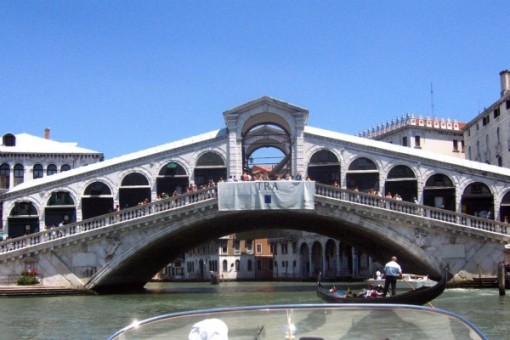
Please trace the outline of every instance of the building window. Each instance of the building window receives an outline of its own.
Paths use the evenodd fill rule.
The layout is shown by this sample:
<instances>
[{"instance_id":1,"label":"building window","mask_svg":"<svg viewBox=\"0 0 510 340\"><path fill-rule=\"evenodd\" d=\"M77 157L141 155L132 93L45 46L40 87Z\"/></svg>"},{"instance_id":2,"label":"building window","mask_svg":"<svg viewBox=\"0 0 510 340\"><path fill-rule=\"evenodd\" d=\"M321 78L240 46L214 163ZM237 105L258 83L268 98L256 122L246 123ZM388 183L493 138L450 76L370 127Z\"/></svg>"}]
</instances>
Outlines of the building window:
<instances>
[{"instance_id":1,"label":"building window","mask_svg":"<svg viewBox=\"0 0 510 340\"><path fill-rule=\"evenodd\" d=\"M240 271L240 260L236 260L235 263L235 271Z\"/></svg>"},{"instance_id":2,"label":"building window","mask_svg":"<svg viewBox=\"0 0 510 340\"><path fill-rule=\"evenodd\" d=\"M262 253L262 245L260 244L256 244L256 253L258 254Z\"/></svg>"},{"instance_id":3,"label":"building window","mask_svg":"<svg viewBox=\"0 0 510 340\"><path fill-rule=\"evenodd\" d=\"M61 167L61 172L63 172L71 170L71 167L67 164L63 164Z\"/></svg>"},{"instance_id":4,"label":"building window","mask_svg":"<svg viewBox=\"0 0 510 340\"><path fill-rule=\"evenodd\" d=\"M247 269L250 273L253 269L252 268L252 261L251 259L247 261Z\"/></svg>"},{"instance_id":5,"label":"building window","mask_svg":"<svg viewBox=\"0 0 510 340\"><path fill-rule=\"evenodd\" d=\"M260 260L258 260L256 261L257 265L257 270L262 270L262 261Z\"/></svg>"},{"instance_id":6,"label":"building window","mask_svg":"<svg viewBox=\"0 0 510 340\"><path fill-rule=\"evenodd\" d=\"M281 246L281 253L284 254L288 254L288 244L286 243L282 243Z\"/></svg>"},{"instance_id":7,"label":"building window","mask_svg":"<svg viewBox=\"0 0 510 340\"><path fill-rule=\"evenodd\" d=\"M405 137L402 138L402 145L404 146L408 146L407 139L406 135Z\"/></svg>"},{"instance_id":8,"label":"building window","mask_svg":"<svg viewBox=\"0 0 510 340\"><path fill-rule=\"evenodd\" d=\"M47 170L47 174L48 176L53 175L57 173L57 166L54 164L50 164L49 166L48 164Z\"/></svg>"},{"instance_id":9,"label":"building window","mask_svg":"<svg viewBox=\"0 0 510 340\"><path fill-rule=\"evenodd\" d=\"M499 107L495 109L493 113L494 114L494 118L496 118L500 116L500 109Z\"/></svg>"},{"instance_id":10,"label":"building window","mask_svg":"<svg viewBox=\"0 0 510 340\"><path fill-rule=\"evenodd\" d=\"M463 152L465 152L465 147L464 140L461 140L461 152L465 153Z\"/></svg>"},{"instance_id":11,"label":"building window","mask_svg":"<svg viewBox=\"0 0 510 340\"><path fill-rule=\"evenodd\" d=\"M490 117L491 116L487 115L486 116L482 118L482 123L484 127L486 125L489 124L490 120Z\"/></svg>"},{"instance_id":12,"label":"building window","mask_svg":"<svg viewBox=\"0 0 510 340\"><path fill-rule=\"evenodd\" d=\"M506 109L510 109L510 100L506 100Z\"/></svg>"},{"instance_id":13,"label":"building window","mask_svg":"<svg viewBox=\"0 0 510 340\"><path fill-rule=\"evenodd\" d=\"M43 167L41 164L35 164L33 168L33 179L42 178L44 176L44 172Z\"/></svg>"},{"instance_id":14,"label":"building window","mask_svg":"<svg viewBox=\"0 0 510 340\"><path fill-rule=\"evenodd\" d=\"M6 163L5 163L0 166L0 188L5 189L9 189L10 183L10 169L8 164Z\"/></svg>"},{"instance_id":15,"label":"building window","mask_svg":"<svg viewBox=\"0 0 510 340\"><path fill-rule=\"evenodd\" d=\"M239 254L240 252L240 241L238 240L234 240L234 252L235 254Z\"/></svg>"},{"instance_id":16,"label":"building window","mask_svg":"<svg viewBox=\"0 0 510 340\"><path fill-rule=\"evenodd\" d=\"M227 260L223 260L222 265L222 270L223 272L227 272L228 270L228 265Z\"/></svg>"},{"instance_id":17,"label":"building window","mask_svg":"<svg viewBox=\"0 0 510 340\"><path fill-rule=\"evenodd\" d=\"M421 148L421 140L420 136L415 136L415 148Z\"/></svg>"},{"instance_id":18,"label":"building window","mask_svg":"<svg viewBox=\"0 0 510 340\"><path fill-rule=\"evenodd\" d=\"M17 185L23 183L24 179L24 168L22 164L16 164L14 167L13 171L14 179L14 185Z\"/></svg>"}]
</instances>

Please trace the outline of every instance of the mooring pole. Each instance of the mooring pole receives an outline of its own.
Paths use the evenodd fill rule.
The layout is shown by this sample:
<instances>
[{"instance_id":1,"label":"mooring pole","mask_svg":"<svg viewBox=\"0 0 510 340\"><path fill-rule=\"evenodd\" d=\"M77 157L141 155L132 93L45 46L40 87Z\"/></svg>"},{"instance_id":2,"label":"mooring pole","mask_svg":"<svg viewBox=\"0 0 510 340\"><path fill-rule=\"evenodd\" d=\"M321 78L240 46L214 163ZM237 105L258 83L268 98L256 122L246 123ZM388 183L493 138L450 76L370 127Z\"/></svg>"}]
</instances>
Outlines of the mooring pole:
<instances>
[{"instance_id":1,"label":"mooring pole","mask_svg":"<svg viewBox=\"0 0 510 340\"><path fill-rule=\"evenodd\" d=\"M498 266L498 282L499 294L500 296L504 296L505 294L505 265L503 261L501 261Z\"/></svg>"}]
</instances>

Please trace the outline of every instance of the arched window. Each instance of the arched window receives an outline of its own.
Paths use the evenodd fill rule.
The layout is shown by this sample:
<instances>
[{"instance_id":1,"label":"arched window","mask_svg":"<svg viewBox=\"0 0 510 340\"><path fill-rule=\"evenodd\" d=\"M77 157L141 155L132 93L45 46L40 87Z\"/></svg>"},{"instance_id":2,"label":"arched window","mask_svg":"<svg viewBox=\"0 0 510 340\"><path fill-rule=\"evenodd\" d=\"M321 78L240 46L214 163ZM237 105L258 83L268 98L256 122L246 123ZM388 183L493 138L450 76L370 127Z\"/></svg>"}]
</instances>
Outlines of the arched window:
<instances>
[{"instance_id":1,"label":"arched window","mask_svg":"<svg viewBox=\"0 0 510 340\"><path fill-rule=\"evenodd\" d=\"M5 146L9 146L11 147L16 145L16 138L14 134L8 133L3 136L3 145Z\"/></svg>"},{"instance_id":2,"label":"arched window","mask_svg":"<svg viewBox=\"0 0 510 340\"><path fill-rule=\"evenodd\" d=\"M228 270L228 265L227 260L223 260L222 265L222 270L223 272L227 272Z\"/></svg>"},{"instance_id":3,"label":"arched window","mask_svg":"<svg viewBox=\"0 0 510 340\"><path fill-rule=\"evenodd\" d=\"M240 260L236 260L235 263L235 271L240 271Z\"/></svg>"},{"instance_id":4,"label":"arched window","mask_svg":"<svg viewBox=\"0 0 510 340\"><path fill-rule=\"evenodd\" d=\"M0 188L3 189L9 189L10 185L10 169L9 164L5 163L1 165L0 166Z\"/></svg>"},{"instance_id":5,"label":"arched window","mask_svg":"<svg viewBox=\"0 0 510 340\"><path fill-rule=\"evenodd\" d=\"M320 150L312 155L309 162L307 171L308 177L317 182L324 184L331 185L335 182L340 183L340 163L338 159L334 153L328 150Z\"/></svg>"},{"instance_id":6,"label":"arched window","mask_svg":"<svg viewBox=\"0 0 510 340\"><path fill-rule=\"evenodd\" d=\"M131 173L127 175L126 175L122 181L122 186L137 186L141 185L146 186L144 185L149 185L147 178L143 175L139 173Z\"/></svg>"},{"instance_id":7,"label":"arched window","mask_svg":"<svg viewBox=\"0 0 510 340\"><path fill-rule=\"evenodd\" d=\"M24 182L24 166L21 164L16 164L14 167L13 171L14 179L14 185L16 185L20 184Z\"/></svg>"},{"instance_id":8,"label":"arched window","mask_svg":"<svg viewBox=\"0 0 510 340\"><path fill-rule=\"evenodd\" d=\"M42 178L44 175L44 170L42 165L40 164L35 164L33 168L33 179Z\"/></svg>"},{"instance_id":9,"label":"arched window","mask_svg":"<svg viewBox=\"0 0 510 340\"><path fill-rule=\"evenodd\" d=\"M66 164L63 164L61 167L61 172L63 172L71 170L71 169L70 165Z\"/></svg>"},{"instance_id":10,"label":"arched window","mask_svg":"<svg viewBox=\"0 0 510 340\"><path fill-rule=\"evenodd\" d=\"M54 164L49 164L47 168L47 174L48 176L53 175L57 173L57 166Z\"/></svg>"}]
</instances>

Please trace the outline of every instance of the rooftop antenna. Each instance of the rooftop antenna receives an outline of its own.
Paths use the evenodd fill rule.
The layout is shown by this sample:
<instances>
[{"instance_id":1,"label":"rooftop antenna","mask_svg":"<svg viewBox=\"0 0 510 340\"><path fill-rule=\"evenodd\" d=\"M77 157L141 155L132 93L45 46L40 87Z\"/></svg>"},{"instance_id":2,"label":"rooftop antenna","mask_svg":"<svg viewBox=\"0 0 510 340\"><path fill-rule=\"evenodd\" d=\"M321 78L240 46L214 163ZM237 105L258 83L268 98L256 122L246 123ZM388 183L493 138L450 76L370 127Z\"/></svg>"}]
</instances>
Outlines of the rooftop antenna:
<instances>
[{"instance_id":1,"label":"rooftop antenna","mask_svg":"<svg viewBox=\"0 0 510 340\"><path fill-rule=\"evenodd\" d=\"M431 113L433 118L435 118L434 107L434 99L433 94L434 96L433 88L433 84L431 81L431 86L430 90L431 96Z\"/></svg>"}]
</instances>

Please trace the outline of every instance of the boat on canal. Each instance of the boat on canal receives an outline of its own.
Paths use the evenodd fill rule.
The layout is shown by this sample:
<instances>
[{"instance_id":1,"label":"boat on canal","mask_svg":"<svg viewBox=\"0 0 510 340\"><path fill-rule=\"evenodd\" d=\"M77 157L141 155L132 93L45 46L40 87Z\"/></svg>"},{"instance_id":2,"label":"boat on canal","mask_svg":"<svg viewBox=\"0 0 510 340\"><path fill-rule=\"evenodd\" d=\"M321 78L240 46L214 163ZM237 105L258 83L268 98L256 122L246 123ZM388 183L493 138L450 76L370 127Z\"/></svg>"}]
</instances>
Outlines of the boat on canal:
<instances>
[{"instance_id":1,"label":"boat on canal","mask_svg":"<svg viewBox=\"0 0 510 340\"><path fill-rule=\"evenodd\" d=\"M390 296L373 297L369 298L362 296L351 295L344 291L330 289L324 286L323 285L320 280L320 274L317 284L317 295L325 301L332 303L350 304L365 303L372 303L376 304L380 303L391 304L389 303L398 304L425 305L443 293L446 286L447 279L449 274L445 269L441 279L433 286L423 286L416 289L409 290L403 293Z\"/></svg>"},{"instance_id":2,"label":"boat on canal","mask_svg":"<svg viewBox=\"0 0 510 340\"><path fill-rule=\"evenodd\" d=\"M411 289L409 288L415 289L420 288L425 286L428 287L436 285L437 281L431 279L426 275L421 275L406 273L404 273L401 278L397 280L396 289ZM376 278L370 278L364 281L368 284L372 284L374 287L380 285L384 285L385 279L379 275L377 275Z\"/></svg>"},{"instance_id":3,"label":"boat on canal","mask_svg":"<svg viewBox=\"0 0 510 340\"><path fill-rule=\"evenodd\" d=\"M278 339L293 340L356 339L470 339L474 340L488 339L479 328L466 319L454 313L424 306L389 304L322 304L271 305L219 308L180 312L162 315L141 321L136 321L110 336L109 340L142 339L180 339L197 340Z\"/></svg>"}]
</instances>

